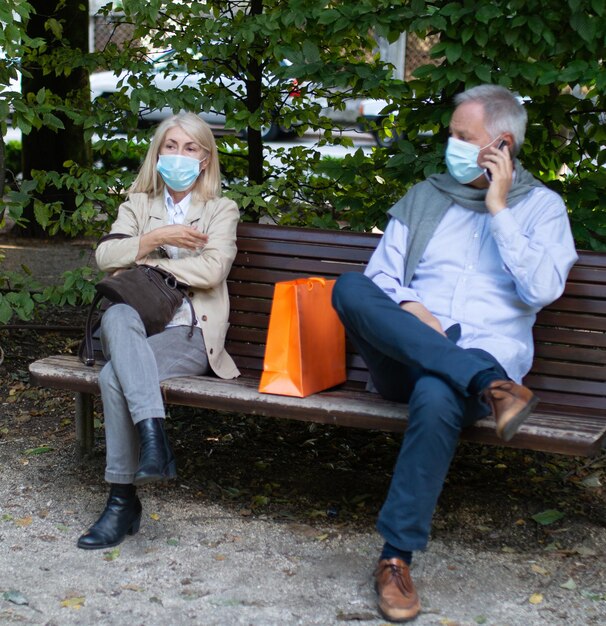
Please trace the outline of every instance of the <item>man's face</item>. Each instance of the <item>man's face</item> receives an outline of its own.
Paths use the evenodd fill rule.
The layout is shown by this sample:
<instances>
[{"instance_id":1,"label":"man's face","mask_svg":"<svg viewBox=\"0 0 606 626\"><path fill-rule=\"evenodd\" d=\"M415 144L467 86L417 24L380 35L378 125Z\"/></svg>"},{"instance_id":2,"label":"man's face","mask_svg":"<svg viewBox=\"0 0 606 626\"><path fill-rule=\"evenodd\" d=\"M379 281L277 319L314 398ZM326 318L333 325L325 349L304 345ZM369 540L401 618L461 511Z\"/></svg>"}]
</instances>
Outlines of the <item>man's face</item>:
<instances>
[{"instance_id":1,"label":"man's face","mask_svg":"<svg viewBox=\"0 0 606 626\"><path fill-rule=\"evenodd\" d=\"M449 129L451 137L482 147L487 146L494 138L489 135L484 126L484 112L482 104L475 102L465 102L457 107L454 111L451 120Z\"/></svg>"},{"instance_id":2,"label":"man's face","mask_svg":"<svg viewBox=\"0 0 606 626\"><path fill-rule=\"evenodd\" d=\"M484 121L484 108L482 104L478 102L470 101L459 105L454 111L451 120L449 129L451 136L457 139L477 146L481 148L477 158L477 165L481 167L486 153L491 150L495 146L495 142L498 137L508 137L508 144L512 142L512 137L508 134L492 137L485 128ZM486 187L488 183L483 174L469 184L480 189Z\"/></svg>"}]
</instances>

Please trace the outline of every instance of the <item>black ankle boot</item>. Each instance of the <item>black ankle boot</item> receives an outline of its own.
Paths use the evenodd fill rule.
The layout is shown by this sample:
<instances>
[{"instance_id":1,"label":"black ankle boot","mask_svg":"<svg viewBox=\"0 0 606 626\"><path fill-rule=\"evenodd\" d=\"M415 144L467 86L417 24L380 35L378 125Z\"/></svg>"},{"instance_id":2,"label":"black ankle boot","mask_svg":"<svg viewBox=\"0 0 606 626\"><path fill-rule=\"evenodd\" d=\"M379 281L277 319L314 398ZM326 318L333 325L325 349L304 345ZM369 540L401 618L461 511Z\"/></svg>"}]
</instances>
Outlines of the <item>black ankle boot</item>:
<instances>
[{"instance_id":1,"label":"black ankle boot","mask_svg":"<svg viewBox=\"0 0 606 626\"><path fill-rule=\"evenodd\" d=\"M105 509L95 524L83 535L78 539L77 547L90 550L97 549L103 549L115 546L121 543L127 534L134 535L139 531L142 509L141 503L136 493L136 488L132 485L112 484Z\"/></svg>"},{"instance_id":2,"label":"black ankle boot","mask_svg":"<svg viewBox=\"0 0 606 626\"><path fill-rule=\"evenodd\" d=\"M140 421L136 425L139 437L140 450L139 459L139 466L133 480L134 485L141 485L149 482L173 479L177 477L175 459L163 426L163 418L151 418Z\"/></svg>"}]
</instances>

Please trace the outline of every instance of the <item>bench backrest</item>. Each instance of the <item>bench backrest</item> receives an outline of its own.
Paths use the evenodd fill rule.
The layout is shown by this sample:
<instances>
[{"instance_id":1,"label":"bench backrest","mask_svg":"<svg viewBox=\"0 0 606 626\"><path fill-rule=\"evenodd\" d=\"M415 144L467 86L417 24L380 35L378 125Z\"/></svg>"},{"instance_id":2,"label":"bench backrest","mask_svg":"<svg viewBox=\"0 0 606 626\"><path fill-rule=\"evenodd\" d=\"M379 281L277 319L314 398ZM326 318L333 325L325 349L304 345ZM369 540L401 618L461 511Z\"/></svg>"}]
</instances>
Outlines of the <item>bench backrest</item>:
<instances>
[{"instance_id":1,"label":"bench backrest","mask_svg":"<svg viewBox=\"0 0 606 626\"><path fill-rule=\"evenodd\" d=\"M262 370L266 336L275 282L316 275L332 279L347 271L363 271L381 236L374 234L241 223L238 232L238 253L228 279L231 304L230 327L226 346L244 375L258 379ZM581 251L579 260L572 271L564 294L560 299L539 314L535 328L535 360L526 382L543 400L538 410L586 415L606 414L606 254ZM348 343L348 387L362 387L367 379L367 370L363 361Z\"/></svg>"}]
</instances>

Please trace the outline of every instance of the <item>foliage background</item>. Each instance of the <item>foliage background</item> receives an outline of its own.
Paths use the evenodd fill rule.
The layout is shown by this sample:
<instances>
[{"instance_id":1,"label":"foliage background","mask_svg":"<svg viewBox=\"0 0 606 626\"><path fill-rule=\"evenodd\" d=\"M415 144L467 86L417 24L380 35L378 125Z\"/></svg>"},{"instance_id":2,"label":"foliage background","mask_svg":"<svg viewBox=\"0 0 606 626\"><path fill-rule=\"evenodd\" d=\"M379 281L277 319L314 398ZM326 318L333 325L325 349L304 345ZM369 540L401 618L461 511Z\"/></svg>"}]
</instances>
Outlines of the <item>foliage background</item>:
<instances>
[{"instance_id":1,"label":"foliage background","mask_svg":"<svg viewBox=\"0 0 606 626\"><path fill-rule=\"evenodd\" d=\"M8 0L0 8L0 44L6 54L0 61L0 87L31 67L37 67L47 83L34 93L0 91L0 135L5 138L8 120L26 135L42 128L53 130L61 142L65 119L82 130L82 140L93 145L92 163L63 161L24 178L8 175L3 212L23 227L35 220L45 235L96 236L107 229L132 179L151 132L137 123L139 106L226 110L228 127L247 136L234 135L218 138L227 194L237 200L246 221L268 216L282 224L363 230L384 226L386 210L412 184L443 167L443 151L453 94L481 82L500 83L528 99L529 127L521 158L528 169L565 198L578 247L606 251L606 200L605 195L606 75L602 56L606 46L606 2L602 0L570 0L555 4L547 0L412 1L362 0L272 0L184 2L156 0L123 0L117 19L133 25L132 41L122 49L112 43L94 54L82 50L60 10L66 0L47 2L43 36L29 37L27 27L36 3ZM316 148L276 149L279 166L270 166L264 156L260 127L274 121L298 134L310 129L323 131L321 142L348 143L320 113L322 101L338 108L357 96L386 100L382 132L398 137L389 148L378 148L369 156L358 150L341 160L323 159ZM0 322L32 315L34 300L62 303L88 300L92 275L67 276L64 286L35 295L30 280L3 275L0 263ZM437 62L419 68L410 82L397 81L377 54L375 34L393 41L404 31L439 36L431 54ZM119 94L92 105L81 101L81 84L60 97L52 90L58 79L102 69L131 72ZM206 76L197 87L162 92L153 88L148 73L149 49L174 49L179 63ZM70 191L75 203L69 212L61 202L41 202L44 191L49 186ZM18 149L0 142L0 173L15 172ZM218 86L216 78L230 76L237 81L231 89ZM301 97L287 97L296 78ZM111 13L111 2L102 11Z\"/></svg>"}]
</instances>

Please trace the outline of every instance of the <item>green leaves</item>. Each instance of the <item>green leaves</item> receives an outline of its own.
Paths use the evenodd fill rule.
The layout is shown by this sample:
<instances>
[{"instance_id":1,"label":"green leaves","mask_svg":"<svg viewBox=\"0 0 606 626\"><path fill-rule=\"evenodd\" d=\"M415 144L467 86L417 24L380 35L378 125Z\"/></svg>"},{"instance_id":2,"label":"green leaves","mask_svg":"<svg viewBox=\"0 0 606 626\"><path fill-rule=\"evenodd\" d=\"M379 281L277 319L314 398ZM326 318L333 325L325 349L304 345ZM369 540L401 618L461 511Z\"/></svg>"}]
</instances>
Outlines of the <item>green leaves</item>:
<instances>
[{"instance_id":1,"label":"green leaves","mask_svg":"<svg viewBox=\"0 0 606 626\"><path fill-rule=\"evenodd\" d=\"M498 82L528 98L528 138L521 157L528 169L565 197L578 247L606 250L605 142L606 80L602 48L606 37L606 9L603 0L531 1L426 2L389 3L372 0L330 3L320 0L269 0L237 3L214 0L190 4L175 0L125 0L111 19L133 23L132 39L122 49L110 43L102 52L90 53L72 47L67 23L47 15L45 37L29 37L23 27L33 11L30 3L19 0L6 0L0 7L0 46L8 57L0 61L0 131L6 132L6 118L26 135L37 129L64 130L70 122L82 125L85 142L104 131L110 137L95 144L93 168L72 155L48 171L38 171L5 192L9 217L23 224L24 208L34 206L33 217L47 234L94 235L106 229L134 177L148 144L149 130L136 128L139 106L226 113L226 127L240 133L274 124L298 134L314 129L322 143L347 144L320 113L324 102L341 108L348 99L375 98L387 102L383 119L367 129L384 137L397 136L390 147L337 160L321 160L315 148L278 149L270 166L261 144L228 136L218 138L227 195L235 199L247 220L266 216L285 224L367 230L384 224L386 209L413 184L430 173L443 171L443 145L454 93L478 83ZM375 34L392 42L403 32L434 36L430 62L416 70L410 82L394 81L390 70L377 56ZM54 84L63 76L73 77L79 68L127 71L121 91L90 106L71 93L58 97ZM90 295L88 279L68 278L61 289L32 296L24 285L0 296L0 321L30 315L37 298L59 302L85 302ZM165 72L175 77L177 66L204 77L195 85L176 83L171 90L158 90L150 70L148 50L137 42L143 39L151 49L176 49L176 61ZM4 89L20 68L11 59L26 57L55 81L26 95ZM61 202L32 200L48 188L72 194L74 206L67 210ZM59 40L59 49L49 54L50 39ZM295 78L300 97L289 96Z\"/></svg>"}]
</instances>

